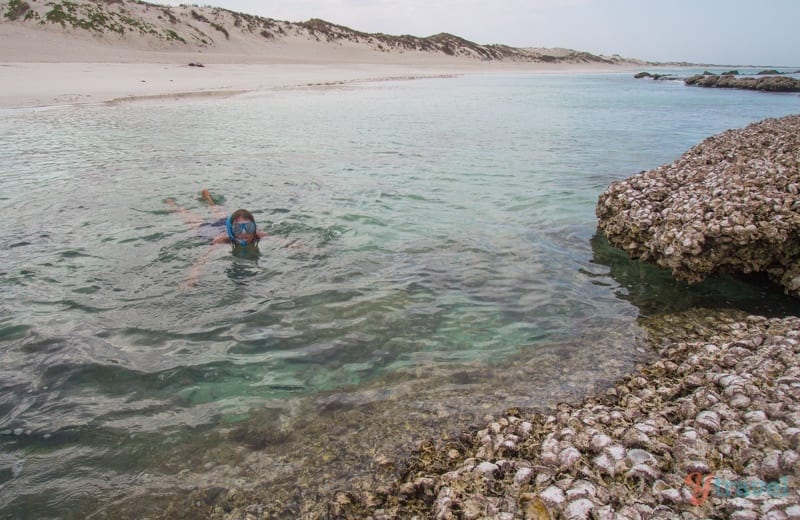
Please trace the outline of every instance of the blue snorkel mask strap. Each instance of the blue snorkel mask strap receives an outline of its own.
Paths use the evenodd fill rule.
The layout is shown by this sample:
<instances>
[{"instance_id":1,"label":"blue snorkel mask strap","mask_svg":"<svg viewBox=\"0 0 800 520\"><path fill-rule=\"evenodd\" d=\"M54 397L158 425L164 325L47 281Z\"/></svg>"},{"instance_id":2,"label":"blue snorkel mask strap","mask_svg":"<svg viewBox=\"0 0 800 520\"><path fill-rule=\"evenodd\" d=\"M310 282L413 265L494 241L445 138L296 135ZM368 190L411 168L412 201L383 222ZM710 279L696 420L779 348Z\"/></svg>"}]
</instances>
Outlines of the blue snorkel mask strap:
<instances>
[{"instance_id":1,"label":"blue snorkel mask strap","mask_svg":"<svg viewBox=\"0 0 800 520\"><path fill-rule=\"evenodd\" d=\"M233 231L232 222L231 216L229 215L226 220L226 230L229 240L235 245L239 245L243 247L248 245L247 241L243 240L237 240Z\"/></svg>"}]
</instances>

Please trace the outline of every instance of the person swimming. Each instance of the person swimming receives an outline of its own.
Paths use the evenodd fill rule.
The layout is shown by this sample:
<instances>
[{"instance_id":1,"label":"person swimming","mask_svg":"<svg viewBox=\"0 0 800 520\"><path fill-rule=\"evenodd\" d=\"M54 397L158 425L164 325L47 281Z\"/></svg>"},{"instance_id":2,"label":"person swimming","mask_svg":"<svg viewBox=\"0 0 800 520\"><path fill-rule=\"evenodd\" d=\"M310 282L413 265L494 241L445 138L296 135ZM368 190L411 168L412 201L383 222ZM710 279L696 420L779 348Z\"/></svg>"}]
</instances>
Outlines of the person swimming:
<instances>
[{"instance_id":1,"label":"person swimming","mask_svg":"<svg viewBox=\"0 0 800 520\"><path fill-rule=\"evenodd\" d=\"M207 188L203 188L200 195L208 204L216 220L212 222L206 222L198 215L178 205L171 199L166 199L165 203L175 212L182 216L185 222L201 236L211 240L211 247L195 263L190 272L187 282L187 286L192 286L196 284L202 268L218 245L227 244L232 245L234 250L251 247L257 247L261 239L269 236L264 232L258 229L253 213L245 209L239 209L228 215L218 206ZM214 236L208 236L208 231L212 232Z\"/></svg>"},{"instance_id":2,"label":"person swimming","mask_svg":"<svg viewBox=\"0 0 800 520\"><path fill-rule=\"evenodd\" d=\"M212 222L205 222L202 218L186 209L176 205L172 199L166 199L166 203L175 212L181 215L186 223L205 238L210 238L213 244L230 244L236 247L245 247L258 244L260 240L268 235L262 231L258 230L255 218L251 212L245 209L238 209L229 215L215 202L208 189L203 188L201 195L204 200L208 202L210 208L216 220ZM215 234L212 238L208 236L209 231Z\"/></svg>"}]
</instances>

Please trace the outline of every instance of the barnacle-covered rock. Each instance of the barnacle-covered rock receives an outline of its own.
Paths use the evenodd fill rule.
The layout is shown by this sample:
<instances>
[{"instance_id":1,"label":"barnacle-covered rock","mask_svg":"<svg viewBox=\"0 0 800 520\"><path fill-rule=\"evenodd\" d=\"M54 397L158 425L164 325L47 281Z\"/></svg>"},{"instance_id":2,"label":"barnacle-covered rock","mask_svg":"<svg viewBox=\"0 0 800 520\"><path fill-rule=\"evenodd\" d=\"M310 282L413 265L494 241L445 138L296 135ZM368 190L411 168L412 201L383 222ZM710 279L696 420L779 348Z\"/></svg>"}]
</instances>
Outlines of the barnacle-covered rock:
<instances>
[{"instance_id":1,"label":"barnacle-covered rock","mask_svg":"<svg viewBox=\"0 0 800 520\"><path fill-rule=\"evenodd\" d=\"M720 518L792 518L800 516L800 453L800 318L763 318L733 311L693 311L641 320L652 340L665 333L658 347L660 358L618 382L611 389L577 404L561 403L547 412L488 419L485 428L471 430L468 438L461 435L463 457L448 457L452 437L446 436L437 455L411 459L394 488L374 494L379 500L368 508L374 518L509 518L685 519ZM744 485L782 486L779 492L739 494ZM512 440L517 448L498 457L485 448L499 446ZM747 408L732 405L743 395L751 401ZM705 506L696 504L705 492Z\"/></svg>"},{"instance_id":2,"label":"barnacle-covered rock","mask_svg":"<svg viewBox=\"0 0 800 520\"><path fill-rule=\"evenodd\" d=\"M627 251L630 256L671 269L674 277L696 283L716 273L765 273L792 295L800 296L800 114L776 119L767 119L740 129L727 131L707 139L689 150L676 161L611 184L600 197L596 209L599 229L612 244Z\"/></svg>"}]
</instances>

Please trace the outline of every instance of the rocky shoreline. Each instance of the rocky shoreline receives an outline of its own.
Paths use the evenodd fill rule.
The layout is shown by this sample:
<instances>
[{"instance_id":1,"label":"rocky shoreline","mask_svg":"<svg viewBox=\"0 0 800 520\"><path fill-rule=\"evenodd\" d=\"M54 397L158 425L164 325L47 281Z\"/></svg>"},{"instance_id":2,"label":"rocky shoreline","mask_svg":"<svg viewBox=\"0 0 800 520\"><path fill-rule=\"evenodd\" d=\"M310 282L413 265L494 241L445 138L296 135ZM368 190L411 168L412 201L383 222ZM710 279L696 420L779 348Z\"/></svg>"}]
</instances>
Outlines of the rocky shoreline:
<instances>
[{"instance_id":1,"label":"rocky shoreline","mask_svg":"<svg viewBox=\"0 0 800 520\"><path fill-rule=\"evenodd\" d=\"M577 405L562 403L548 413L525 413L515 408L489 422L482 430L423 444L411 459L403 479L388 488L339 493L329 505L330 518L386 518L607 519L682 518L783 519L800 517L800 454L800 318L768 319L730 311L695 310L642 323L653 332L651 340L658 345L660 357L606 391Z\"/></svg>"},{"instance_id":2,"label":"rocky shoreline","mask_svg":"<svg viewBox=\"0 0 800 520\"><path fill-rule=\"evenodd\" d=\"M612 184L600 197L596 210L599 229L614 246L624 250L632 257L670 269L675 277L690 282L697 282L717 273L765 273L792 295L800 294L800 157L800 116L795 115L776 119L769 119L714 136L693 147L674 162Z\"/></svg>"},{"instance_id":3,"label":"rocky shoreline","mask_svg":"<svg viewBox=\"0 0 800 520\"><path fill-rule=\"evenodd\" d=\"M782 520L800 517L800 317L766 318L734 310L696 309L639 320L656 355L613 384L592 392L584 400L528 409L512 408L484 420L482 427L418 441L415 449L400 456L382 451L380 441L352 447L372 461L370 470L353 473L354 454L331 455L352 477L348 485L327 485L340 480L326 470L316 477L324 479L303 485L289 472L297 497L287 494L283 484L247 490L245 481L258 477L258 472L246 478L240 470L251 465L245 461L231 463L231 490L193 484L182 497L144 516L163 519L206 518L220 520L253 520L281 518L326 519L551 519L771 519ZM346 410L338 425L320 426L320 439L340 429L342 438L358 436ZM135 503L132 508L97 513L96 518L140 518L142 511ZM353 407L364 429L386 417L370 414L371 406ZM408 435L400 423L391 428L400 437ZM285 500L302 499L294 508Z\"/></svg>"}]
</instances>

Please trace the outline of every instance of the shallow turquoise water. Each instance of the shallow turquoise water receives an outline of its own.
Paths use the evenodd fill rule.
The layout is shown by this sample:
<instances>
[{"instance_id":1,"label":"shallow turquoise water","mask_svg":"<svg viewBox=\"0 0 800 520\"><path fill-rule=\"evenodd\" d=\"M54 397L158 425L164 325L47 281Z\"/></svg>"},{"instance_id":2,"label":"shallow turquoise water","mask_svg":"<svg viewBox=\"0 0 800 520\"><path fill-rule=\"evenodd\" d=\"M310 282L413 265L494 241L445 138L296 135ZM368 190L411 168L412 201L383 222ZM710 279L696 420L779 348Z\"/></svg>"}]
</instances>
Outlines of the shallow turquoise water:
<instances>
[{"instance_id":1,"label":"shallow turquoise water","mask_svg":"<svg viewBox=\"0 0 800 520\"><path fill-rule=\"evenodd\" d=\"M637 316L702 305L739 307L764 313L798 312L794 302L753 282L721 278L694 288L673 282L665 272L630 261L595 235L596 198L610 182L670 161L707 136L768 117L798 112L800 96L689 88L675 82L637 81L627 75L484 76L378 83L243 96L225 100L91 106L0 113L0 209L0 283L4 296L0 306L0 514L54 516L59 507L78 512L88 497L101 497L158 459L160 449L195 428L209 429L242 419L259 406L370 383L395 373L431 372L502 361L593 331L631 326ZM259 256L236 257L221 248L208 262L196 287L183 287L192 266L209 246L163 203L168 197L211 221L211 213L197 195L205 185L231 209L249 207L265 231L302 248L286 248L283 241L264 239Z\"/></svg>"}]
</instances>

